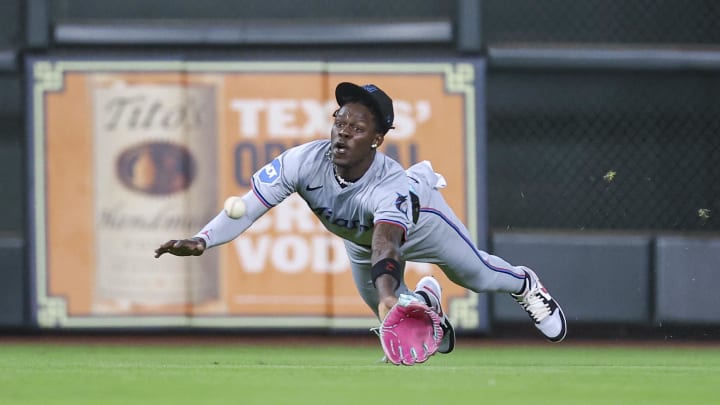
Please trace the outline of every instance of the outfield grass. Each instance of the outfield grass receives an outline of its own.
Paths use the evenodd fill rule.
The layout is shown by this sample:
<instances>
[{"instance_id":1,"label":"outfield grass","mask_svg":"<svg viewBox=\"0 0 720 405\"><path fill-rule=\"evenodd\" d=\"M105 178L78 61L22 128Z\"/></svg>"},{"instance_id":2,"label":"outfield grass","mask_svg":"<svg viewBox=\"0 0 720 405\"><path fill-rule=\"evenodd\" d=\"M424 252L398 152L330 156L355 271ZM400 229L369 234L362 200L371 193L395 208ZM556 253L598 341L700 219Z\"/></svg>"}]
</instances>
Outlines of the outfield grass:
<instances>
[{"instance_id":1,"label":"outfield grass","mask_svg":"<svg viewBox=\"0 0 720 405\"><path fill-rule=\"evenodd\" d=\"M377 363L382 354L378 347L332 345L325 348L304 345L291 347L227 344L192 346L151 346L20 344L0 344L0 404L224 404L334 404L494 404L522 403L543 404L720 404L720 348L656 347L652 348L610 347L597 348L566 345L501 346L459 347L451 355L436 355L427 363L411 367L400 367Z\"/></svg>"}]
</instances>

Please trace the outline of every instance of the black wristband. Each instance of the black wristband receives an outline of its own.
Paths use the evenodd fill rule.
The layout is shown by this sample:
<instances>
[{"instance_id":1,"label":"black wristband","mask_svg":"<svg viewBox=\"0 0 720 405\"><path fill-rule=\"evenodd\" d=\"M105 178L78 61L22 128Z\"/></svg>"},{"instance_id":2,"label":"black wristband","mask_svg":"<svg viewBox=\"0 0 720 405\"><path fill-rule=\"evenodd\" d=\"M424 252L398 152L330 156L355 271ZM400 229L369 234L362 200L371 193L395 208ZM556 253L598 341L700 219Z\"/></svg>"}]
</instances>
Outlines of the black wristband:
<instances>
[{"instance_id":1,"label":"black wristband","mask_svg":"<svg viewBox=\"0 0 720 405\"><path fill-rule=\"evenodd\" d=\"M400 286L401 280L401 271L399 262L391 258L380 259L372 268L371 271L372 281L374 287L377 278L385 274L391 275L397 282L396 289Z\"/></svg>"}]
</instances>

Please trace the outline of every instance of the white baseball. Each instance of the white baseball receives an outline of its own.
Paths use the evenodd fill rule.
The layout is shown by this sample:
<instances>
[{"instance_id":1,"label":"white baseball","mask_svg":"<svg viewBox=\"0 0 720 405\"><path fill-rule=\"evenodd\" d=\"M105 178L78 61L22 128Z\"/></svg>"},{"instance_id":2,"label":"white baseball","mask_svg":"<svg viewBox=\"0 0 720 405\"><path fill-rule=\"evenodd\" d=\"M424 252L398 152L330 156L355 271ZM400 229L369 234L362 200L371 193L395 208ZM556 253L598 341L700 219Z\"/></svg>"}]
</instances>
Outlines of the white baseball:
<instances>
[{"instance_id":1,"label":"white baseball","mask_svg":"<svg viewBox=\"0 0 720 405\"><path fill-rule=\"evenodd\" d=\"M246 210L246 205L240 197L232 196L227 198L224 204L224 210L228 217L233 219L237 219L241 217L245 214Z\"/></svg>"}]
</instances>

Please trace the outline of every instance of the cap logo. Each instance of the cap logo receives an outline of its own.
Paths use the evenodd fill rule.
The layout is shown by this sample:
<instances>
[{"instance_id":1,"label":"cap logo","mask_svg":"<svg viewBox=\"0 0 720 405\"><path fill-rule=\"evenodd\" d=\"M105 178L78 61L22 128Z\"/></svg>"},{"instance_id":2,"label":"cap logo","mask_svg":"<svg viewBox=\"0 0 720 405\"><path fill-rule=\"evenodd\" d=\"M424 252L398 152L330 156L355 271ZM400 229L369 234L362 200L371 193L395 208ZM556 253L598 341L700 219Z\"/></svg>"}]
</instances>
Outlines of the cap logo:
<instances>
[{"instance_id":1,"label":"cap logo","mask_svg":"<svg viewBox=\"0 0 720 405\"><path fill-rule=\"evenodd\" d=\"M378 90L378 89L375 85L369 84L368 85L364 85L363 88L367 91L371 93L372 93Z\"/></svg>"}]
</instances>

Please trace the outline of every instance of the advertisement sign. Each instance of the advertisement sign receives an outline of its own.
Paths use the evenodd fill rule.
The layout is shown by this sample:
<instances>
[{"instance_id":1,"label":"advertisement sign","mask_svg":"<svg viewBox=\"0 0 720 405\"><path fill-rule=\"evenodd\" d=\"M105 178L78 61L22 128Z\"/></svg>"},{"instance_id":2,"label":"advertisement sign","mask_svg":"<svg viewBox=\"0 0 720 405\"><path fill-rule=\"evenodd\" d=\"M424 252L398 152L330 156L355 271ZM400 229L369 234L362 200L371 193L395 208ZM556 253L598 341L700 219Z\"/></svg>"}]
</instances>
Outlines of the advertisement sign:
<instances>
[{"instance_id":1,"label":"advertisement sign","mask_svg":"<svg viewBox=\"0 0 720 405\"><path fill-rule=\"evenodd\" d=\"M341 239L325 231L304 202L295 194L268 212L239 237L198 257L152 256L162 242L190 237L221 210L226 197L249 191L251 175L289 147L312 140L329 138L333 112L338 108L333 91L338 82L375 83L394 99L396 129L390 131L380 150L407 166L428 159L449 183L443 194L474 235L478 235L478 204L476 146L477 75L483 74L480 64L467 62L415 63L152 61L33 59L29 61L31 98L29 137L32 184L31 197L32 262L36 320L41 327L290 327L355 329L377 325L377 320L357 294ZM484 300L451 283L434 264L407 263L406 282L412 287L423 275L434 274L444 287L444 304L461 330L485 327Z\"/></svg>"}]
</instances>

